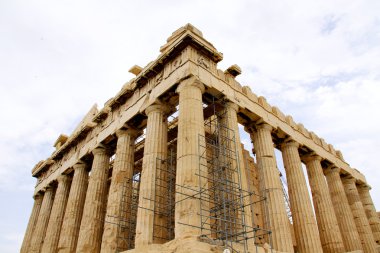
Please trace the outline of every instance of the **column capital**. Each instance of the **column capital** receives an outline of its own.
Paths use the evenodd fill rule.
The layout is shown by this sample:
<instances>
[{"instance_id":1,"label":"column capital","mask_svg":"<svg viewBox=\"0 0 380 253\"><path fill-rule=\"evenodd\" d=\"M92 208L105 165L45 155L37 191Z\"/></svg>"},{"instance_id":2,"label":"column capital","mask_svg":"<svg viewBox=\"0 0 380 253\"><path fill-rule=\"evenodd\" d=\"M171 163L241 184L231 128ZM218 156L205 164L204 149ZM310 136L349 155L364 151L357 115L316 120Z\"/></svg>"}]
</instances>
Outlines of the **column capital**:
<instances>
[{"instance_id":1,"label":"column capital","mask_svg":"<svg viewBox=\"0 0 380 253\"><path fill-rule=\"evenodd\" d=\"M312 153L309 153L301 157L307 162L313 161L315 160L319 162L320 162L324 159L323 158L314 152L310 152Z\"/></svg>"},{"instance_id":2,"label":"column capital","mask_svg":"<svg viewBox=\"0 0 380 253\"><path fill-rule=\"evenodd\" d=\"M135 137L139 135L140 131L137 129L130 127L131 128L123 129L116 130L116 135L118 138L122 137L126 135L129 135Z\"/></svg>"},{"instance_id":3,"label":"column capital","mask_svg":"<svg viewBox=\"0 0 380 253\"><path fill-rule=\"evenodd\" d=\"M81 169L85 169L87 165L86 163L79 161L79 162L73 165L74 170Z\"/></svg>"},{"instance_id":4,"label":"column capital","mask_svg":"<svg viewBox=\"0 0 380 253\"><path fill-rule=\"evenodd\" d=\"M264 122L256 125L256 129L265 129L271 131L273 130L273 127L267 123Z\"/></svg>"},{"instance_id":5,"label":"column capital","mask_svg":"<svg viewBox=\"0 0 380 253\"><path fill-rule=\"evenodd\" d=\"M297 148L298 149L300 145L299 144L299 143L294 140L290 138L286 139L281 145L281 149L285 147L288 147L293 146Z\"/></svg>"},{"instance_id":6,"label":"column capital","mask_svg":"<svg viewBox=\"0 0 380 253\"><path fill-rule=\"evenodd\" d=\"M372 187L366 183L361 183L363 184L358 184L358 189L361 190L359 189L367 190L368 191L372 189Z\"/></svg>"},{"instance_id":7,"label":"column capital","mask_svg":"<svg viewBox=\"0 0 380 253\"><path fill-rule=\"evenodd\" d=\"M342 177L342 180L343 184L356 184L357 179L353 177L350 175Z\"/></svg>"},{"instance_id":8,"label":"column capital","mask_svg":"<svg viewBox=\"0 0 380 253\"><path fill-rule=\"evenodd\" d=\"M191 77L182 81L178 86L176 90L177 93L181 93L184 88L192 86L195 87L199 88L202 94L203 94L205 90L205 86L203 84L199 79L194 76Z\"/></svg>"},{"instance_id":9,"label":"column capital","mask_svg":"<svg viewBox=\"0 0 380 253\"><path fill-rule=\"evenodd\" d=\"M228 100L225 104L225 106L230 108L237 112L239 111L239 107L236 103L229 101Z\"/></svg>"},{"instance_id":10,"label":"column capital","mask_svg":"<svg viewBox=\"0 0 380 253\"><path fill-rule=\"evenodd\" d=\"M93 155L102 154L108 154L109 152L108 148L107 147L103 145L101 145L97 146L94 150L92 150Z\"/></svg>"},{"instance_id":11,"label":"column capital","mask_svg":"<svg viewBox=\"0 0 380 253\"><path fill-rule=\"evenodd\" d=\"M244 130L251 134L255 134L259 129L266 129L270 131L274 130L273 129L273 127L261 119L258 120L254 122L250 122L246 125L244 125Z\"/></svg>"},{"instance_id":12,"label":"column capital","mask_svg":"<svg viewBox=\"0 0 380 253\"><path fill-rule=\"evenodd\" d=\"M57 179L57 180L59 184L64 183L66 183L70 181L71 179L68 175L62 174L58 176Z\"/></svg>"},{"instance_id":13,"label":"column capital","mask_svg":"<svg viewBox=\"0 0 380 253\"><path fill-rule=\"evenodd\" d=\"M247 133L252 134L255 132L255 129L253 129L252 125L246 125L245 124L244 129Z\"/></svg>"},{"instance_id":14,"label":"column capital","mask_svg":"<svg viewBox=\"0 0 380 253\"><path fill-rule=\"evenodd\" d=\"M51 191L55 188L51 185L47 185L47 186L43 188L43 190L46 194L47 191Z\"/></svg>"},{"instance_id":15,"label":"column capital","mask_svg":"<svg viewBox=\"0 0 380 253\"><path fill-rule=\"evenodd\" d=\"M325 171L324 169L324 174L326 175L334 173L337 173L339 176L341 169L334 165L330 165Z\"/></svg>"},{"instance_id":16,"label":"column capital","mask_svg":"<svg viewBox=\"0 0 380 253\"><path fill-rule=\"evenodd\" d=\"M155 112L161 112L165 113L165 114L169 112L170 110L168 106L160 103L155 103L149 106L145 109L145 113L148 117L150 113Z\"/></svg>"},{"instance_id":17,"label":"column capital","mask_svg":"<svg viewBox=\"0 0 380 253\"><path fill-rule=\"evenodd\" d=\"M33 197L33 199L37 200L38 199L42 198L43 196L43 194L41 192L37 192Z\"/></svg>"}]
</instances>

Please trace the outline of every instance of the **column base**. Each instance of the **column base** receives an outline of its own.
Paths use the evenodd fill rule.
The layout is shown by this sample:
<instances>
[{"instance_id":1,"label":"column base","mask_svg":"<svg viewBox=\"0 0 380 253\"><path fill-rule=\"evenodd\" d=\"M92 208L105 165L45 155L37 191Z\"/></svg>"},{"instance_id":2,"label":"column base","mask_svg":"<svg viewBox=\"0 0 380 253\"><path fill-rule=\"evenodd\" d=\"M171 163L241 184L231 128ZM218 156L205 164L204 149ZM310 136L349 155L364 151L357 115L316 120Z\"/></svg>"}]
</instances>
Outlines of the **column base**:
<instances>
[{"instance_id":1,"label":"column base","mask_svg":"<svg viewBox=\"0 0 380 253\"><path fill-rule=\"evenodd\" d=\"M142 246L137 249L128 250L123 252L124 253L179 253L195 253L193 252L202 253L208 253L223 252L227 248L220 243L216 242L212 240L205 239L201 239L196 236L186 237L188 238L175 239L164 244L153 244ZM249 248L248 252L251 253L288 253L286 252L272 251L259 246L254 246ZM240 252L244 252L243 246L238 245L234 245L234 249ZM228 252L232 252L231 250Z\"/></svg>"}]
</instances>

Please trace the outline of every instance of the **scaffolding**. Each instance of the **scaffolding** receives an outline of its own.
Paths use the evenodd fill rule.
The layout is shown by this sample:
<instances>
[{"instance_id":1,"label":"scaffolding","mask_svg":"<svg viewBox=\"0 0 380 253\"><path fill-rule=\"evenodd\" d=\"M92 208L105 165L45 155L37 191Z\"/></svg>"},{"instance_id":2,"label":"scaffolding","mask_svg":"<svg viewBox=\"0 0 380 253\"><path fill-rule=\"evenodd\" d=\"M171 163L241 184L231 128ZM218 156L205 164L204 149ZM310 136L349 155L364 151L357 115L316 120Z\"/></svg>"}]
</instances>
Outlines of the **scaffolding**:
<instances>
[{"instance_id":1,"label":"scaffolding","mask_svg":"<svg viewBox=\"0 0 380 253\"><path fill-rule=\"evenodd\" d=\"M176 170L176 151L175 153L176 140L169 144L168 153L167 159L161 159L157 158L156 167L155 189L154 206L154 213L153 238L156 243L164 243L174 239L174 234L175 196Z\"/></svg>"},{"instance_id":2,"label":"scaffolding","mask_svg":"<svg viewBox=\"0 0 380 253\"><path fill-rule=\"evenodd\" d=\"M218 103L219 111L214 102L204 110L210 109L214 112L205 120L205 136L200 135L198 140L200 153L199 160L199 168L197 175L199 178L199 189L190 196L185 196L185 198L198 198L200 207L200 222L199 227L201 231L201 237L223 245L232 252L248 252L248 249L257 248L254 243L257 237L267 236L271 239L271 231L253 225L246 222L247 208L252 210L254 203L265 201L265 198L255 193L242 189L242 181L241 170L245 168L239 168L239 156L237 150L237 145L234 131L226 126L226 121L228 120L226 112L221 105L224 103ZM253 203L251 195L257 195L257 201ZM182 194L180 191L176 194ZM180 185L177 187L184 187Z\"/></svg>"},{"instance_id":3,"label":"scaffolding","mask_svg":"<svg viewBox=\"0 0 380 253\"><path fill-rule=\"evenodd\" d=\"M136 172L132 178L125 178L122 185L121 194L121 198L119 208L119 216L115 216L107 215L105 222L117 226L117 235L116 252L121 252L129 249L133 249L134 247L136 224L136 220L137 214L139 193L140 179L140 172Z\"/></svg>"},{"instance_id":4,"label":"scaffolding","mask_svg":"<svg viewBox=\"0 0 380 253\"><path fill-rule=\"evenodd\" d=\"M250 211L248 215L252 216L252 224L248 224L246 220L247 210L256 208L258 203L265 206L265 197L251 191L242 189L242 180L241 172L244 168L239 167L239 159L244 159L238 155L234 130L225 126L228 119L221 102L204 106L205 118L205 136L198 136L200 154L199 155L199 167L196 175L199 179L199 187L190 194L184 196L184 198L194 198L199 201L200 213L200 223L197 227L201 230L201 239L206 239L210 242L227 248L232 252L247 252L257 246L257 238L267 238L267 242L271 245L271 231L258 227ZM157 158L155 162L156 173L154 185L155 193L147 199L153 202L152 209L147 209L154 213L153 228L153 242L161 244L174 239L175 217L176 194L183 194L180 189L186 186L176 184L176 157L178 125L177 112L174 112L168 124L168 152L165 159ZM116 224L118 225L118 247L117 252L134 248L137 208L143 208L138 206L138 193L140 177L140 172L133 177L133 196L130 202L129 197L128 180L126 180L120 205L122 217L118 217ZM141 166L144 142L144 138L139 138L135 145L139 148L135 155L136 161L135 168ZM195 226L189 224L183 225Z\"/></svg>"},{"instance_id":5,"label":"scaffolding","mask_svg":"<svg viewBox=\"0 0 380 253\"><path fill-rule=\"evenodd\" d=\"M288 186L286 180L280 171L280 177L282 185L283 195L284 193L285 206L286 212L289 220L291 224L293 224L292 215L290 205L289 197L287 192Z\"/></svg>"},{"instance_id":6,"label":"scaffolding","mask_svg":"<svg viewBox=\"0 0 380 253\"><path fill-rule=\"evenodd\" d=\"M177 156L176 158L177 139L178 107L168 117L168 143L167 148L168 152L164 159L161 157L157 157L155 163L156 172L155 181L155 186L154 184L155 191L154 195L146 199L153 202L152 209L147 209L154 213L153 220L153 242L161 244L174 239L175 218L175 202L176 180L176 164Z\"/></svg>"}]
</instances>

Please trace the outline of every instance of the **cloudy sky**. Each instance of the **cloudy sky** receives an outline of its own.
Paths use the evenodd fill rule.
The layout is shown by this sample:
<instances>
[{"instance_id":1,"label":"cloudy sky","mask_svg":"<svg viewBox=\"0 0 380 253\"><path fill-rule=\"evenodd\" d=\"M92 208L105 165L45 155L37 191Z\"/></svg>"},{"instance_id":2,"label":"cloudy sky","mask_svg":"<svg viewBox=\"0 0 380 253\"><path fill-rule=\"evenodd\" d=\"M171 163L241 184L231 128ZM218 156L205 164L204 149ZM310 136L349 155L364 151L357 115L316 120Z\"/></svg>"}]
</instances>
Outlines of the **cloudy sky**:
<instances>
[{"instance_id":1,"label":"cloudy sky","mask_svg":"<svg viewBox=\"0 0 380 253\"><path fill-rule=\"evenodd\" d=\"M133 77L127 70L134 64L144 66L159 55L159 48L173 31L189 22L201 30L205 36L225 57L218 67L224 69L233 64L238 64L244 72L238 79L243 85L249 85L256 94L265 96L272 105L276 105L285 113L290 115L340 150L351 166L363 172L373 187L372 194L376 206L380 209L380 172L377 159L379 155L380 91L380 1L374 0L298 1L292 0L266 1L208 1L204 0L182 1L178 0L168 1L72 1L0 0L0 106L1 110L0 145L0 253L18 252L32 207L32 196L35 180L31 175L31 170L37 162L49 156L53 150L52 144L61 133L69 134L87 111L95 102L101 107L107 99L115 95L124 83Z\"/></svg>"}]
</instances>

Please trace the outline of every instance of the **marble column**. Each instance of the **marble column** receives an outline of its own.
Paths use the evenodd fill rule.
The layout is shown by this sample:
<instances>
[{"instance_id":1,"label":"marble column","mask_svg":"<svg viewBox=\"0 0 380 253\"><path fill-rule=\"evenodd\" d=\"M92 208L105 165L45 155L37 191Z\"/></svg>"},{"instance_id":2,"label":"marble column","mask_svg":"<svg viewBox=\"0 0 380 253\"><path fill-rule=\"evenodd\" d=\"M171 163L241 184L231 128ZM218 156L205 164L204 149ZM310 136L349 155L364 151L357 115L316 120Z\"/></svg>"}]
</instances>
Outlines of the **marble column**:
<instances>
[{"instance_id":1,"label":"marble column","mask_svg":"<svg viewBox=\"0 0 380 253\"><path fill-rule=\"evenodd\" d=\"M228 101L225 105L225 114L223 115L222 122L228 129L233 131L234 136L234 140L231 140L229 147L234 153L236 149L236 160L232 159L232 169L237 168L240 170L240 179L238 174L239 173L234 173L234 179L237 184L240 180L240 186L243 190L242 195L247 197L243 198L244 211L242 217L238 217L238 219L244 219L244 225L248 226L247 230L251 230L252 224L252 214L250 196L247 194L249 190L247 179L248 177L243 158L243 154L240 137L237 114L239 109L238 105ZM228 137L232 139L233 135L227 133ZM249 233L247 236L252 236L254 235ZM248 244L253 246L253 242ZM237 227L239 230L239 225Z\"/></svg>"},{"instance_id":2,"label":"marble column","mask_svg":"<svg viewBox=\"0 0 380 253\"><path fill-rule=\"evenodd\" d=\"M61 230L60 237L58 245L58 253L74 253L76 248L79 231L80 226L83 212L83 208L85 200L87 187L88 183L88 173L85 163L78 163L73 166L74 170L74 174L71 185L68 199L64 217Z\"/></svg>"},{"instance_id":3,"label":"marble column","mask_svg":"<svg viewBox=\"0 0 380 253\"><path fill-rule=\"evenodd\" d=\"M118 138L117 141L116 153L113 167L111 183L108 196L106 216L106 220L111 222L104 223L104 229L101 250L101 252L116 252L118 245L118 239L122 232L119 228L118 224L122 224L126 217L127 213L120 213L124 210L129 207L121 208L121 205L126 205L132 201L128 200L127 203L122 203L123 191L127 191L124 196L129 199L132 199L132 188L133 178L134 162L135 140L138 133L135 129L128 129L126 130L118 130L116 134ZM123 238L128 238L128 234L123 233ZM121 239L119 243L122 243Z\"/></svg>"},{"instance_id":4,"label":"marble column","mask_svg":"<svg viewBox=\"0 0 380 253\"><path fill-rule=\"evenodd\" d=\"M323 252L328 253L338 253L345 252L343 241L336 216L333 207L328 188L321 164L322 159L319 155L311 154L305 157L309 183L311 190L314 207L321 241L323 250Z\"/></svg>"},{"instance_id":5,"label":"marble column","mask_svg":"<svg viewBox=\"0 0 380 253\"><path fill-rule=\"evenodd\" d=\"M252 133L251 137L253 141L257 162L260 181L260 194L266 197L266 211L264 214L264 228L268 229L272 231L271 242L272 240L272 246L275 250L283 252L294 252L293 247L290 228L289 224L289 220L286 213L284 195L275 156L272 137L271 134L272 128L268 123L263 123L256 126L256 130Z\"/></svg>"},{"instance_id":6,"label":"marble column","mask_svg":"<svg viewBox=\"0 0 380 253\"><path fill-rule=\"evenodd\" d=\"M104 216L106 205L107 182L109 170L110 154L108 150L103 146L99 146L93 150L94 157L86 196L81 224L79 234L77 247L76 251L83 253L96 253L100 252L101 243L104 221Z\"/></svg>"},{"instance_id":7,"label":"marble column","mask_svg":"<svg viewBox=\"0 0 380 253\"><path fill-rule=\"evenodd\" d=\"M32 237L36 224L40 210L43 198L43 196L41 193L37 193L33 198L34 198L34 203L29 221L27 227L23 241L21 248L20 253L27 253L29 252L29 248Z\"/></svg>"},{"instance_id":8,"label":"marble column","mask_svg":"<svg viewBox=\"0 0 380 253\"><path fill-rule=\"evenodd\" d=\"M283 161L286 173L288 187L288 191L293 221L293 225L297 244L297 249L301 252L311 252L315 253L319 252L322 253L322 249L318 229L314 215L306 183L298 150L299 144L293 140L289 140L282 144L281 146Z\"/></svg>"},{"instance_id":9,"label":"marble column","mask_svg":"<svg viewBox=\"0 0 380 253\"><path fill-rule=\"evenodd\" d=\"M48 186L45 191L38 218L33 234L31 242L28 253L40 253L41 248L44 241L45 236L53 203L54 197L54 189L52 186Z\"/></svg>"},{"instance_id":10,"label":"marble column","mask_svg":"<svg viewBox=\"0 0 380 253\"><path fill-rule=\"evenodd\" d=\"M356 179L350 176L345 176L342 180L345 191L354 219L358 233L360 238L364 253L377 253L377 246L374 239L370 225L367 218L356 186Z\"/></svg>"},{"instance_id":11,"label":"marble column","mask_svg":"<svg viewBox=\"0 0 380 253\"><path fill-rule=\"evenodd\" d=\"M324 171L325 172L331 198L336 216L341 233L346 252L362 250L362 246L360 242L360 239L348 201L345 192L340 176L340 169L333 166Z\"/></svg>"},{"instance_id":12,"label":"marble column","mask_svg":"<svg viewBox=\"0 0 380 253\"><path fill-rule=\"evenodd\" d=\"M380 220L378 215L377 214L376 209L373 202L370 194L369 191L371 188L369 185L365 184L360 184L362 185L358 185L358 190L362 204L368 219L373 235L374 238L378 245L379 243L380 245Z\"/></svg>"},{"instance_id":13,"label":"marble column","mask_svg":"<svg viewBox=\"0 0 380 253\"><path fill-rule=\"evenodd\" d=\"M184 81L178 86L177 91L179 94L179 108L178 127L177 150L176 198L175 217L175 238L183 238L189 236L197 236L201 234L200 200L197 198L200 184L199 177L197 174L200 168L200 158L205 150L199 145L200 138L205 136L202 94L205 89L204 85L198 80L191 78ZM205 181L203 185L208 185ZM187 197L193 195L195 197Z\"/></svg>"},{"instance_id":14,"label":"marble column","mask_svg":"<svg viewBox=\"0 0 380 253\"><path fill-rule=\"evenodd\" d=\"M69 193L71 180L68 175L61 175L57 177L58 184L57 189L55 195L54 201L51 212L44 242L42 248L41 252L44 253L56 252L57 250L62 223L64 216L67 201Z\"/></svg>"},{"instance_id":15,"label":"marble column","mask_svg":"<svg viewBox=\"0 0 380 253\"><path fill-rule=\"evenodd\" d=\"M154 243L157 239L153 237L158 235L160 228L154 226L157 221L159 215L157 215L158 210L155 209L159 203L159 199L156 199L156 182L158 163L158 159L163 160L167 158L167 135L168 129L166 111L167 113L167 108L160 104L155 104L148 107L145 112L148 117L145 142L144 147L144 155L140 182L139 199L139 206L137 214L136 228L135 247L138 248L148 244Z\"/></svg>"}]
</instances>

